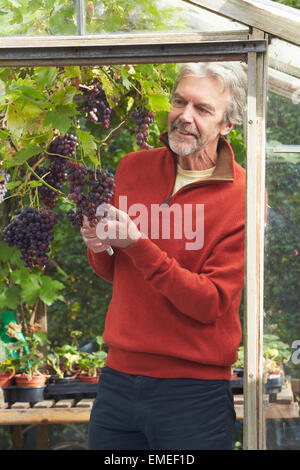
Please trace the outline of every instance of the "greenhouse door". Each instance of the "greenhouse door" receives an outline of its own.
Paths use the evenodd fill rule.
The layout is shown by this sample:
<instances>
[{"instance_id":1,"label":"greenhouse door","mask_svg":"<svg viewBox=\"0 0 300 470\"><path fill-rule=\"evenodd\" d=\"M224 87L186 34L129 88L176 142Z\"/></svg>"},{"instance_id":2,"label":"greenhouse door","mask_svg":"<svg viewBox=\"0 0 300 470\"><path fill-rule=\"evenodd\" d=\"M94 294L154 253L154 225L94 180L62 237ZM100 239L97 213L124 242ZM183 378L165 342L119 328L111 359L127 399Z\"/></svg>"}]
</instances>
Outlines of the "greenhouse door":
<instances>
[{"instance_id":1,"label":"greenhouse door","mask_svg":"<svg viewBox=\"0 0 300 470\"><path fill-rule=\"evenodd\" d=\"M265 191L264 186L265 124L266 68L266 38L264 33L253 28L252 35L236 35L224 33L188 34L144 35L142 40L137 36L123 35L121 45L119 37L111 36L95 37L91 36L15 38L6 38L1 41L0 50L0 67L78 65L122 64L141 63L165 63L228 60L242 61L248 64L248 101L247 120L245 124L247 147L247 187L246 254L245 327L244 336L246 356L244 390L244 449L265 449L263 405L262 339L263 331L263 258Z\"/></svg>"}]
</instances>

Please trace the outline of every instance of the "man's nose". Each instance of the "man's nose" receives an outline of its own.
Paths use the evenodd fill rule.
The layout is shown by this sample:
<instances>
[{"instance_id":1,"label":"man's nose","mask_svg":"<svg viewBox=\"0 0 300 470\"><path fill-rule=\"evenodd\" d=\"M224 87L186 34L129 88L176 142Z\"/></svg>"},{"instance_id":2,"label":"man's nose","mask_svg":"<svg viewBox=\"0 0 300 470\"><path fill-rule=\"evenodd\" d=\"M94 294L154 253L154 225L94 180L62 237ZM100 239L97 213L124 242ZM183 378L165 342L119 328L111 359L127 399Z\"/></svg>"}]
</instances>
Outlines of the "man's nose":
<instances>
[{"instance_id":1,"label":"man's nose","mask_svg":"<svg viewBox=\"0 0 300 470\"><path fill-rule=\"evenodd\" d=\"M189 103L188 102L182 110L180 117L183 122L193 122L194 116L194 112L193 105Z\"/></svg>"}]
</instances>

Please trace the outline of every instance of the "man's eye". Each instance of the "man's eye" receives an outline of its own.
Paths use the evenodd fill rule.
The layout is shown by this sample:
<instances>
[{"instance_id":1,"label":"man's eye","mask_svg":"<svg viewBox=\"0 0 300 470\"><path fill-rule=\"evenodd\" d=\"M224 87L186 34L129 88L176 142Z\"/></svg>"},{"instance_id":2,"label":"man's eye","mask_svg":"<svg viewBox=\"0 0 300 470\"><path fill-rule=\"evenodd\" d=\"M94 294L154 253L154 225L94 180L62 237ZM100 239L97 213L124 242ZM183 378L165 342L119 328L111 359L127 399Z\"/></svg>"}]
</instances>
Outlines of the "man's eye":
<instances>
[{"instance_id":1,"label":"man's eye","mask_svg":"<svg viewBox=\"0 0 300 470\"><path fill-rule=\"evenodd\" d=\"M202 107L198 107L198 111L202 113L208 113L210 112L206 109Z\"/></svg>"},{"instance_id":2,"label":"man's eye","mask_svg":"<svg viewBox=\"0 0 300 470\"><path fill-rule=\"evenodd\" d=\"M178 98L174 98L172 101L172 104L176 106L184 106L184 101Z\"/></svg>"}]
</instances>

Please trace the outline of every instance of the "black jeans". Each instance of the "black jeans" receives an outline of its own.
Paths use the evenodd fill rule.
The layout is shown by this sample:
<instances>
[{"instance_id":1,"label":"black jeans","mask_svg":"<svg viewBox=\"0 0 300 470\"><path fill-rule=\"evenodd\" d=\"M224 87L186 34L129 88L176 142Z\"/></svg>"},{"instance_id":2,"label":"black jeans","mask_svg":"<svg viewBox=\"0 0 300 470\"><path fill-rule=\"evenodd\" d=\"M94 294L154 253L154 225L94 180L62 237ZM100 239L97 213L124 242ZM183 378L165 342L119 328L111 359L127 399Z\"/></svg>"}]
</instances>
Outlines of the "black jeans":
<instances>
[{"instance_id":1,"label":"black jeans","mask_svg":"<svg viewBox=\"0 0 300 470\"><path fill-rule=\"evenodd\" d=\"M180 450L231 450L233 429L236 418L233 403L230 382L225 380L209 380L182 378L174 379L156 378L122 373L105 366L100 377L98 392L91 413L88 442L90 450L160 450L165 449Z\"/></svg>"}]
</instances>

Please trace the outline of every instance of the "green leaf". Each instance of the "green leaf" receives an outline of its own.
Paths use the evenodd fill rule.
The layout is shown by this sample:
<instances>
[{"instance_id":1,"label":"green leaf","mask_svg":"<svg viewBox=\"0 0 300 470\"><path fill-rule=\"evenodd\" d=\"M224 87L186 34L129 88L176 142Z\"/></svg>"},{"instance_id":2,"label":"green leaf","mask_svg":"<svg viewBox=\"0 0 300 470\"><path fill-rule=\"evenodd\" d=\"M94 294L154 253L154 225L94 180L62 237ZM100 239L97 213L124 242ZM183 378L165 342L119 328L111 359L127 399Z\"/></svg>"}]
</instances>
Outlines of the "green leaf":
<instances>
[{"instance_id":1,"label":"green leaf","mask_svg":"<svg viewBox=\"0 0 300 470\"><path fill-rule=\"evenodd\" d=\"M74 78L82 76L81 75L81 71L79 66L67 66L65 67L66 77L70 78Z\"/></svg>"},{"instance_id":2,"label":"green leaf","mask_svg":"<svg viewBox=\"0 0 300 470\"><path fill-rule=\"evenodd\" d=\"M168 96L164 94L151 94L147 96L149 97L148 98L151 110L154 112L165 111L169 111L170 109L170 104Z\"/></svg>"},{"instance_id":3,"label":"green leaf","mask_svg":"<svg viewBox=\"0 0 300 470\"><path fill-rule=\"evenodd\" d=\"M22 85L16 84L18 85L11 85L9 89L10 91L17 92L15 91L20 92L23 96L31 98L38 101L42 101L44 100L44 96L37 90L32 86L26 85Z\"/></svg>"},{"instance_id":4,"label":"green leaf","mask_svg":"<svg viewBox=\"0 0 300 470\"><path fill-rule=\"evenodd\" d=\"M7 308L10 309L15 310L18 306L20 302L20 288L16 286L12 286L12 287L5 288L0 294L0 308L3 309Z\"/></svg>"},{"instance_id":5,"label":"green leaf","mask_svg":"<svg viewBox=\"0 0 300 470\"><path fill-rule=\"evenodd\" d=\"M63 106L60 106L55 109L56 110L48 111L46 115L43 123L45 126L49 125L59 130L63 135L67 132L70 127L72 123L72 122L69 116L69 111L66 111Z\"/></svg>"},{"instance_id":6,"label":"green leaf","mask_svg":"<svg viewBox=\"0 0 300 470\"><path fill-rule=\"evenodd\" d=\"M6 183L6 185L5 185L7 190L9 190L13 189L18 186L21 185L22 182L20 181L15 181L11 182Z\"/></svg>"},{"instance_id":7,"label":"green leaf","mask_svg":"<svg viewBox=\"0 0 300 470\"><path fill-rule=\"evenodd\" d=\"M64 300L63 296L58 292L63 289L64 285L60 282L56 280L54 280L47 276L43 276L42 279L42 286L40 290L40 299L48 306L52 305L56 300Z\"/></svg>"},{"instance_id":8,"label":"green leaf","mask_svg":"<svg viewBox=\"0 0 300 470\"><path fill-rule=\"evenodd\" d=\"M83 131L82 129L78 129L77 132L78 138L82 147L85 156L93 156L96 154L97 146L92 135L87 131Z\"/></svg>"},{"instance_id":9,"label":"green leaf","mask_svg":"<svg viewBox=\"0 0 300 470\"><path fill-rule=\"evenodd\" d=\"M13 159L16 163L21 164L28 160L29 159L33 156L38 154L42 152L42 150L39 146L32 144L31 144L15 153Z\"/></svg>"},{"instance_id":10,"label":"green leaf","mask_svg":"<svg viewBox=\"0 0 300 470\"><path fill-rule=\"evenodd\" d=\"M22 287L22 296L24 300L29 306L33 306L37 298L39 297L41 289L41 275L39 274L33 274L33 273L25 279L23 279L21 287Z\"/></svg>"},{"instance_id":11,"label":"green leaf","mask_svg":"<svg viewBox=\"0 0 300 470\"><path fill-rule=\"evenodd\" d=\"M11 247L6 244L7 243L1 242L0 243L0 260L4 262L11 260L11 259L14 254L16 250L14 247Z\"/></svg>"},{"instance_id":12,"label":"green leaf","mask_svg":"<svg viewBox=\"0 0 300 470\"><path fill-rule=\"evenodd\" d=\"M48 87L52 87L53 86L58 73L57 69L53 67L42 67L40 68L36 68L35 71L35 79L40 88Z\"/></svg>"},{"instance_id":13,"label":"green leaf","mask_svg":"<svg viewBox=\"0 0 300 470\"><path fill-rule=\"evenodd\" d=\"M17 107L12 103L10 103L7 109L6 118L7 127L11 133L15 138L20 138L26 125L26 121L24 117L20 113Z\"/></svg>"}]
</instances>

